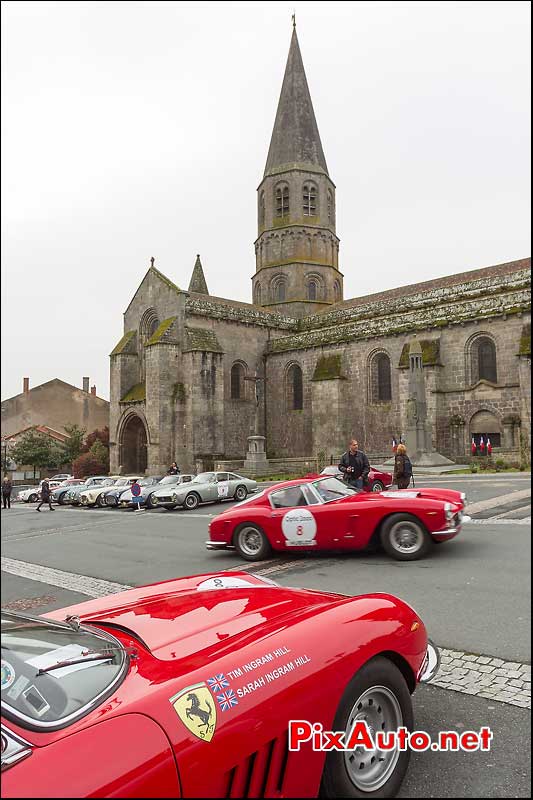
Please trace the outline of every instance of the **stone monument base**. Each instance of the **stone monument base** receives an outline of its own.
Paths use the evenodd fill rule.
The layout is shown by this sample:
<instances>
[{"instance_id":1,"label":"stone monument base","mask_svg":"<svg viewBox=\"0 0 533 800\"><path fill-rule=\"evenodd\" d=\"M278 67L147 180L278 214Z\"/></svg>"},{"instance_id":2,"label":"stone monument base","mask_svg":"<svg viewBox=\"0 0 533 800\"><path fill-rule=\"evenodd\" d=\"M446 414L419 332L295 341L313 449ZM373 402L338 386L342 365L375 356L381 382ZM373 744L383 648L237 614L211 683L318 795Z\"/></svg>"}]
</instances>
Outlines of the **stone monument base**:
<instances>
[{"instance_id":1,"label":"stone monument base","mask_svg":"<svg viewBox=\"0 0 533 800\"><path fill-rule=\"evenodd\" d=\"M266 474L270 471L268 460L266 456L265 448L266 438L262 436L255 436L248 437L248 449L244 463L244 470L257 475Z\"/></svg>"},{"instance_id":2,"label":"stone monument base","mask_svg":"<svg viewBox=\"0 0 533 800\"><path fill-rule=\"evenodd\" d=\"M407 454L414 468L415 467L427 467L450 466L454 466L455 462L435 451L433 452L417 452L412 455L408 452ZM393 457L386 461L384 465L389 465L393 466L395 462L395 458Z\"/></svg>"}]
</instances>

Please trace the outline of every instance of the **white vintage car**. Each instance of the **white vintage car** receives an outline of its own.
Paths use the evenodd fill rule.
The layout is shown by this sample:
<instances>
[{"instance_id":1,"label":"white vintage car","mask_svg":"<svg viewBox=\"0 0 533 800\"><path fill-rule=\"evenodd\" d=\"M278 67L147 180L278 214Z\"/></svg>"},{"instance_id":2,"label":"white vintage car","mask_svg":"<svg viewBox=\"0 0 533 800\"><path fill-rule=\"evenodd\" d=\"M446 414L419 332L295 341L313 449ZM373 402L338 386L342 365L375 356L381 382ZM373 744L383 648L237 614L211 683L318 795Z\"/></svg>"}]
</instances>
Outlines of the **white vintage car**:
<instances>
[{"instance_id":1,"label":"white vintage car","mask_svg":"<svg viewBox=\"0 0 533 800\"><path fill-rule=\"evenodd\" d=\"M81 492L79 496L79 504L88 507L93 507L97 505L102 508L105 504L104 495L110 488L121 486L129 486L136 478L132 477L112 476L99 485L91 487Z\"/></svg>"}]
</instances>

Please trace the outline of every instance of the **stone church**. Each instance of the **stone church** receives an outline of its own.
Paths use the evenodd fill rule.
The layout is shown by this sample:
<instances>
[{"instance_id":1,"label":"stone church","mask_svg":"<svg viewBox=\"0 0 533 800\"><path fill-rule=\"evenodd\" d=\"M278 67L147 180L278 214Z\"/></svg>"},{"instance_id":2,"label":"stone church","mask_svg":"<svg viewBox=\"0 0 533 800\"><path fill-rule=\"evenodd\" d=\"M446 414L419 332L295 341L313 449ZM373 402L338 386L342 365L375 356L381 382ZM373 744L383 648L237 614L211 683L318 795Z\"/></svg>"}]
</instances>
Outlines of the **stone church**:
<instances>
[{"instance_id":1,"label":"stone church","mask_svg":"<svg viewBox=\"0 0 533 800\"><path fill-rule=\"evenodd\" d=\"M530 259L501 264L353 299L344 299L337 232L335 188L324 155L297 38L294 29L263 179L257 191L257 234L251 304L210 296L199 255L186 291L151 265L124 314L124 335L110 354L111 385L110 412L111 472L162 473L174 459L184 471L212 468L214 463L232 462L234 470L245 458L250 434L265 435L268 459L313 458L318 454L339 455L353 435L370 454L390 453L391 439L406 430L410 347L415 340L425 384L428 429L433 449L458 462L469 456L471 439L490 435L494 455L519 460L521 451L529 450L530 406Z\"/></svg>"}]
</instances>

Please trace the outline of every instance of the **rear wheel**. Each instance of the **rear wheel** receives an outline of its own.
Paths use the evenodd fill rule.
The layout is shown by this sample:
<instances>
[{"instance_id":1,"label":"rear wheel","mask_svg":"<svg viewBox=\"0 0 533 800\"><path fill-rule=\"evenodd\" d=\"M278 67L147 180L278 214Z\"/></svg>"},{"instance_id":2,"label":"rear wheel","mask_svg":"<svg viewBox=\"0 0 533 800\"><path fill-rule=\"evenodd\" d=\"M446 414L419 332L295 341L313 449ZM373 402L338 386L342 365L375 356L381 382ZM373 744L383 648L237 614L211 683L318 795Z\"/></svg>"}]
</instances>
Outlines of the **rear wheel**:
<instances>
[{"instance_id":1,"label":"rear wheel","mask_svg":"<svg viewBox=\"0 0 533 800\"><path fill-rule=\"evenodd\" d=\"M194 492L190 492L186 497L184 503L185 508L189 510L193 510L197 508L200 502L200 498L198 494Z\"/></svg>"},{"instance_id":2,"label":"rear wheel","mask_svg":"<svg viewBox=\"0 0 533 800\"><path fill-rule=\"evenodd\" d=\"M377 731L392 732L404 726L411 732L413 728L413 715L411 697L405 680L399 669L386 658L378 657L364 665L347 686L338 708L333 725L333 731L344 731L346 743L357 723L365 723L372 739ZM352 750L330 752L327 757L322 778L321 795L330 798L340 797L353 798L395 797L409 764L410 750L367 750L360 746Z\"/></svg>"},{"instance_id":3,"label":"rear wheel","mask_svg":"<svg viewBox=\"0 0 533 800\"><path fill-rule=\"evenodd\" d=\"M404 513L398 513L391 516L385 520L382 526L380 538L384 549L391 556L397 560L405 561L416 560L427 555L433 544L433 541L422 523L414 516Z\"/></svg>"},{"instance_id":4,"label":"rear wheel","mask_svg":"<svg viewBox=\"0 0 533 800\"><path fill-rule=\"evenodd\" d=\"M381 481L377 480L373 482L371 489L372 492L381 492L385 489L384 485Z\"/></svg>"},{"instance_id":5,"label":"rear wheel","mask_svg":"<svg viewBox=\"0 0 533 800\"><path fill-rule=\"evenodd\" d=\"M105 498L103 494L100 494L97 498L96 505L101 508L105 506Z\"/></svg>"},{"instance_id":6,"label":"rear wheel","mask_svg":"<svg viewBox=\"0 0 533 800\"><path fill-rule=\"evenodd\" d=\"M271 553L271 546L264 532L257 526L251 523L245 523L238 528L234 535L234 542L236 550L245 560L254 561L265 560Z\"/></svg>"},{"instance_id":7,"label":"rear wheel","mask_svg":"<svg viewBox=\"0 0 533 800\"><path fill-rule=\"evenodd\" d=\"M247 492L248 494L246 487L243 485L239 485L236 489L234 496L234 498L238 501L243 501L247 496Z\"/></svg>"}]
</instances>

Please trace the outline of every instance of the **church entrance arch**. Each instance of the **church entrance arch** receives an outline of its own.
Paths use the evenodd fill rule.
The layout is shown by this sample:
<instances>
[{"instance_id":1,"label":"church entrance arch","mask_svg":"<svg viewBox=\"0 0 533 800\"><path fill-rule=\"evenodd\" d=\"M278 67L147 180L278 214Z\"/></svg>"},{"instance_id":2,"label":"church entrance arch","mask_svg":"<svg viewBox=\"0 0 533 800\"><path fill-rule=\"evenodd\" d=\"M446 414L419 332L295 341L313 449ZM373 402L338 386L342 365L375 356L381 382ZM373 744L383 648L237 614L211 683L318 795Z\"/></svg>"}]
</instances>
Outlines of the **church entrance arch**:
<instances>
[{"instance_id":1,"label":"church entrance arch","mask_svg":"<svg viewBox=\"0 0 533 800\"><path fill-rule=\"evenodd\" d=\"M136 414L131 414L126 420L122 428L120 439L120 463L125 474L137 475L141 475L145 473L147 469L147 434L145 425L142 419Z\"/></svg>"}]
</instances>

